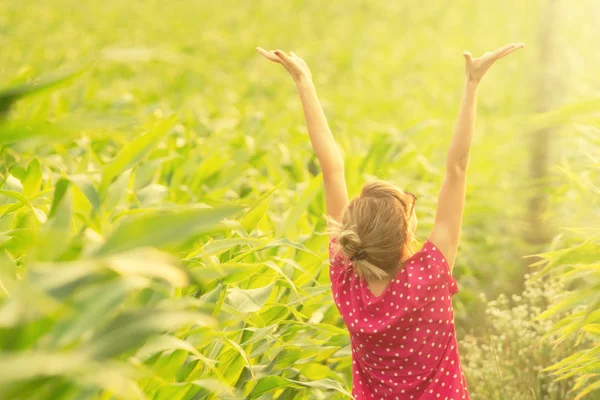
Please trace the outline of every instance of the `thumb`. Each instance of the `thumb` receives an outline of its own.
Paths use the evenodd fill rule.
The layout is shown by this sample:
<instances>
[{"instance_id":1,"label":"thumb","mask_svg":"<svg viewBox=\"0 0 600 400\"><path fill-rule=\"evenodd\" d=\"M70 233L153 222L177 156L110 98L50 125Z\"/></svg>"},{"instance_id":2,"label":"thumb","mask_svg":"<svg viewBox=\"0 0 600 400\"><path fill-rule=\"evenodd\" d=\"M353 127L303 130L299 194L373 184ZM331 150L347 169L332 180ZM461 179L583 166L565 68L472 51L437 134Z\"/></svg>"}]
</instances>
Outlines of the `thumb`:
<instances>
[{"instance_id":1,"label":"thumb","mask_svg":"<svg viewBox=\"0 0 600 400\"><path fill-rule=\"evenodd\" d=\"M470 63L472 60L472 54L470 52L466 51L464 53L463 51L463 55L467 63Z\"/></svg>"}]
</instances>

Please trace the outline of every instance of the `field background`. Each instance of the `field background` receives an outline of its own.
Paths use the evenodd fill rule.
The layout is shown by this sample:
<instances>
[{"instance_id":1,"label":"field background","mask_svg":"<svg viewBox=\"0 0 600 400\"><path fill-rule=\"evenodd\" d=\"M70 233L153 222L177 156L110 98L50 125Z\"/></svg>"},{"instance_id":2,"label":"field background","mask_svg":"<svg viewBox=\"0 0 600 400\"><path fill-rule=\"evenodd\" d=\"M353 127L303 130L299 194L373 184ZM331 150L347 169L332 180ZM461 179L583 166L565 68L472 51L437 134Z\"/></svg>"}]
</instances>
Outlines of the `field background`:
<instances>
[{"instance_id":1,"label":"field background","mask_svg":"<svg viewBox=\"0 0 600 400\"><path fill-rule=\"evenodd\" d=\"M371 177L386 179L417 194L418 236L422 242L431 230L447 150L460 99L464 72L462 51L469 50L476 56L510 42L524 41L528 47L494 65L480 89L477 131L472 150L462 237L455 272L461 290L454 298L456 321L473 398L570 399L594 384L599 365L595 356L562 372L574 374L560 384L542 370L576 351L597 346L600 323L598 308L599 147L600 69L600 3L592 0L568 1L304 1L29 1L5 0L0 4L1 96L1 182L0 398L113 398L188 399L233 398L296 399L345 398L351 389L349 337L329 293L322 184L293 82L281 67L268 62L255 52L255 46L296 52L308 62L335 138L344 156L350 197L358 194L363 183ZM563 253L549 253L545 259L558 261L544 280L528 280L535 259L523 256L575 248L576 258L560 259ZM554 323L576 311L585 308L571 331L547 334ZM82 71L38 95L26 96L39 83L72 73ZM532 210L528 202L536 192L545 200ZM552 309L570 291L576 298ZM533 167L547 164L548 168L532 178ZM542 322L533 319L548 308L552 311ZM581 272L569 270L586 264L587 282Z\"/></svg>"}]
</instances>

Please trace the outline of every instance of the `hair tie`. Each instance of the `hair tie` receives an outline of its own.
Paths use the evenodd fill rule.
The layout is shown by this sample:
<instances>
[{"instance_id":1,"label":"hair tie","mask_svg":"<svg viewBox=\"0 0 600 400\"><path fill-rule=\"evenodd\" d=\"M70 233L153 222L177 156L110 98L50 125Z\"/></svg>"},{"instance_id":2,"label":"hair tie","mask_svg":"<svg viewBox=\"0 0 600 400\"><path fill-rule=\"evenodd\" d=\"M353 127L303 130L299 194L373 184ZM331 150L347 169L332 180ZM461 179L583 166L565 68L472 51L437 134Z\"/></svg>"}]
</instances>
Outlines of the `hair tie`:
<instances>
[{"instance_id":1,"label":"hair tie","mask_svg":"<svg viewBox=\"0 0 600 400\"><path fill-rule=\"evenodd\" d=\"M357 251L355 255L350 258L351 261L355 261L364 259L365 257L364 251L361 249L358 251Z\"/></svg>"}]
</instances>

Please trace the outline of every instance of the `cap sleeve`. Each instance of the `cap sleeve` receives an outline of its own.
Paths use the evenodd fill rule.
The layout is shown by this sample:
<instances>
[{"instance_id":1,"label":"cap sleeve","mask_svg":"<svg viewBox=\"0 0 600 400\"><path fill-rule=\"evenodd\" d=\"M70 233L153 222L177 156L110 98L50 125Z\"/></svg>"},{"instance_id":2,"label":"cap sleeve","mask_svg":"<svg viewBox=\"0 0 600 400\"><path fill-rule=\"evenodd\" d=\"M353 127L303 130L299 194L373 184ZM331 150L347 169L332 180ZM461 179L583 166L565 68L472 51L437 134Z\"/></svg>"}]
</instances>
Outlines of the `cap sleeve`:
<instances>
[{"instance_id":1,"label":"cap sleeve","mask_svg":"<svg viewBox=\"0 0 600 400\"><path fill-rule=\"evenodd\" d=\"M430 264L434 266L440 276L439 277L443 284L446 284L451 296L458 292L458 287L454 278L451 273L448 263L445 257L439 248L432 242L428 239L425 243L423 247L426 254L426 257L430 259Z\"/></svg>"},{"instance_id":2,"label":"cap sleeve","mask_svg":"<svg viewBox=\"0 0 600 400\"><path fill-rule=\"evenodd\" d=\"M445 257L436 245L427 240L423 245L420 251L415 254L406 269L406 276L408 291L411 292L411 298L415 303L417 308L429 302L447 295L451 296L458 292L458 288L456 282L451 274Z\"/></svg>"}]
</instances>

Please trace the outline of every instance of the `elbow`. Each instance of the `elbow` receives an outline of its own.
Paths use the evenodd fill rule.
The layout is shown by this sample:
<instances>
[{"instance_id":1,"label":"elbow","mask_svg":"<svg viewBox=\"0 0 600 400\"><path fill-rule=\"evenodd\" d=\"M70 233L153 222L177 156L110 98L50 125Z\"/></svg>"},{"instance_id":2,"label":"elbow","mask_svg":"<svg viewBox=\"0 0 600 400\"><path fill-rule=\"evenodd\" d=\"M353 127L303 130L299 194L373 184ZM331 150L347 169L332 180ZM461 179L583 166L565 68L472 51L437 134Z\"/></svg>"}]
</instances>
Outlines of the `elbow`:
<instances>
[{"instance_id":1,"label":"elbow","mask_svg":"<svg viewBox=\"0 0 600 400\"><path fill-rule=\"evenodd\" d=\"M446 167L447 173L457 176L465 176L467 173L468 164L466 163L456 163L454 164L447 164Z\"/></svg>"},{"instance_id":2,"label":"elbow","mask_svg":"<svg viewBox=\"0 0 600 400\"><path fill-rule=\"evenodd\" d=\"M469 158L469 154L466 154L466 155L457 159L450 160L450 158L446 164L446 167L449 172L455 172L459 174L466 174L468 168Z\"/></svg>"},{"instance_id":3,"label":"elbow","mask_svg":"<svg viewBox=\"0 0 600 400\"><path fill-rule=\"evenodd\" d=\"M457 151L451 149L446 160L446 167L448 171L456 172L464 174L467 170L469 162L470 156L470 149L465 151Z\"/></svg>"}]
</instances>

